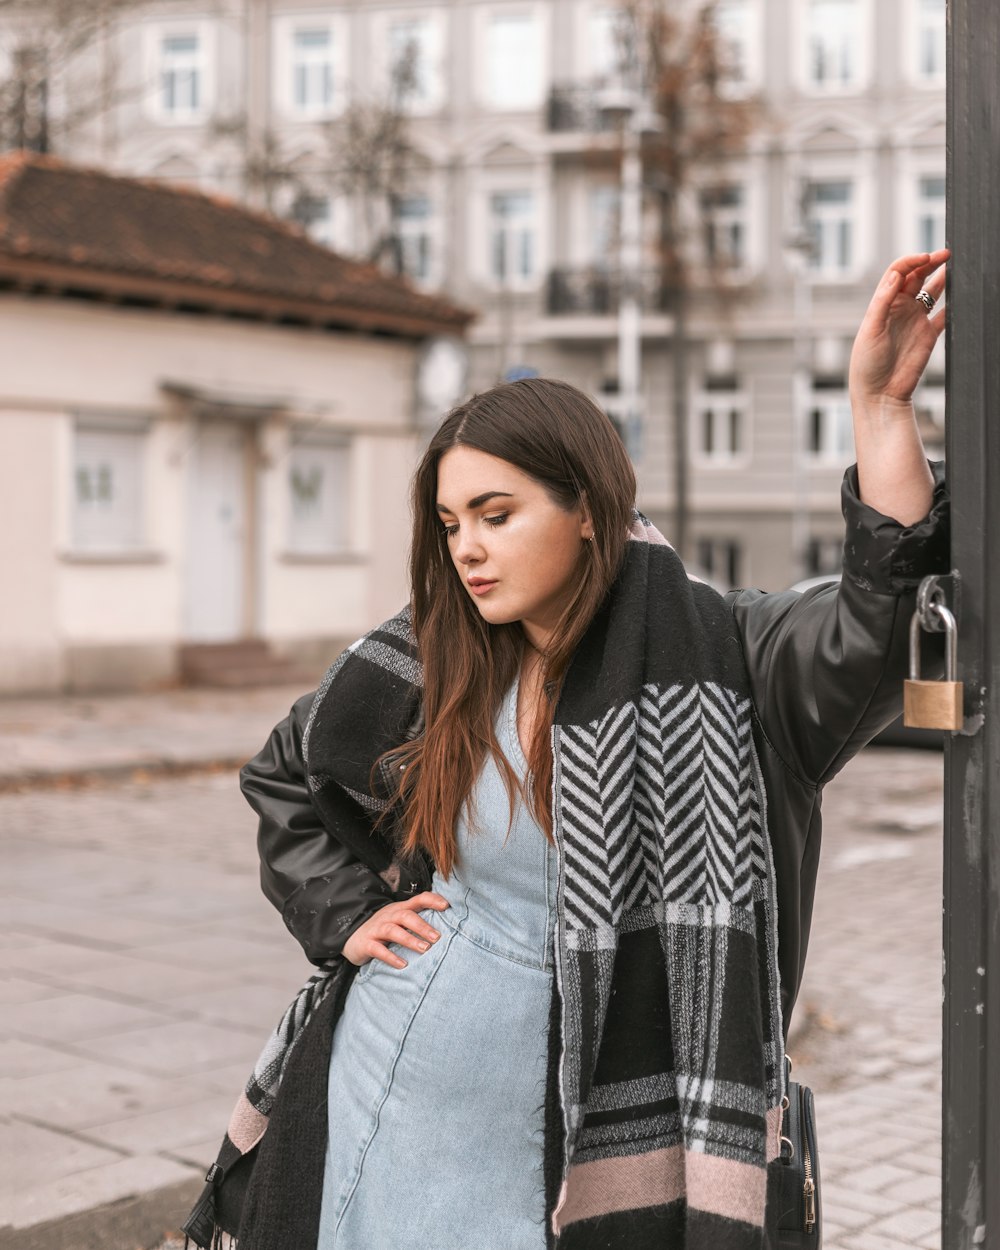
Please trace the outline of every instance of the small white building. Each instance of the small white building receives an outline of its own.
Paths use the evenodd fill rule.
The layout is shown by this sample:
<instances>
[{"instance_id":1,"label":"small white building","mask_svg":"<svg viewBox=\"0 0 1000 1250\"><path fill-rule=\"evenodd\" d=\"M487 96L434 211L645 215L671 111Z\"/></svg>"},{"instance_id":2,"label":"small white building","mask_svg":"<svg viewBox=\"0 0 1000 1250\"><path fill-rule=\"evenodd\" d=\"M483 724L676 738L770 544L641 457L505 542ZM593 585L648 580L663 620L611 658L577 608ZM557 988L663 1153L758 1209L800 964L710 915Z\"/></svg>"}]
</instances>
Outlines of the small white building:
<instances>
[{"instance_id":1,"label":"small white building","mask_svg":"<svg viewBox=\"0 0 1000 1250\"><path fill-rule=\"evenodd\" d=\"M319 671L339 646L402 606L409 530L408 483L419 445L414 396L415 365L429 337L462 336L471 316L454 305L322 248L283 224L220 199L17 154L0 159L0 693L136 688L175 683L204 644L222 644L212 663L262 647Z\"/></svg>"}]
</instances>

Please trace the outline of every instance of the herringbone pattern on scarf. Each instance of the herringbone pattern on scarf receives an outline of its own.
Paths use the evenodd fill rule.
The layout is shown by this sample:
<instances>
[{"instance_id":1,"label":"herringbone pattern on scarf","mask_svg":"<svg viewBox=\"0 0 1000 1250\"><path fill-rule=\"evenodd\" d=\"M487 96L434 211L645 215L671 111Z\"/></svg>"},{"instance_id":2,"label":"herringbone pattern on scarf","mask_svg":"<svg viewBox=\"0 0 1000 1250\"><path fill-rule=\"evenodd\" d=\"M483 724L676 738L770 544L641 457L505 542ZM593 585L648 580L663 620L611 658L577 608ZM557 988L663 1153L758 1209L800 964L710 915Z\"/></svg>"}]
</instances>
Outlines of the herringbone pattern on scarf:
<instances>
[{"instance_id":1,"label":"herringbone pattern on scarf","mask_svg":"<svg viewBox=\"0 0 1000 1250\"><path fill-rule=\"evenodd\" d=\"M652 902L750 905L754 880L766 879L759 806L751 765L750 703L714 682L686 686L644 687L640 702L613 709L589 725L564 727L560 733L563 831L565 839L565 894L568 928L619 924L623 913Z\"/></svg>"}]
</instances>

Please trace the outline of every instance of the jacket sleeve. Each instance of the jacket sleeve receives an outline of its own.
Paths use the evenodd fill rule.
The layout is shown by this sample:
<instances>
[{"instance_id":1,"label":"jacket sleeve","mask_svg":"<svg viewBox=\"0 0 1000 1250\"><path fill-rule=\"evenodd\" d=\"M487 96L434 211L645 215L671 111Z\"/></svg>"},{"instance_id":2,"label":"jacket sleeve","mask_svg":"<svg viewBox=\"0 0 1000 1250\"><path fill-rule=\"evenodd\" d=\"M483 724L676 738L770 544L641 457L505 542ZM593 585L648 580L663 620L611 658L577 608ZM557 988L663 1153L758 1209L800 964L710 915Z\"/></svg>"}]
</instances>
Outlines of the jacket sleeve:
<instances>
[{"instance_id":1,"label":"jacket sleeve","mask_svg":"<svg viewBox=\"0 0 1000 1250\"><path fill-rule=\"evenodd\" d=\"M318 964L342 954L347 939L360 924L394 897L390 887L377 873L341 844L323 823L311 799L303 761L302 736L314 696L312 692L297 700L287 717L275 727L263 749L240 770L240 786L245 797L259 817L258 836L261 882L264 894L278 908L289 931L299 941L311 961Z\"/></svg>"},{"instance_id":2,"label":"jacket sleeve","mask_svg":"<svg viewBox=\"0 0 1000 1250\"><path fill-rule=\"evenodd\" d=\"M822 586L805 592L736 591L727 596L739 629L761 732L784 763L800 780L819 787L834 776L848 760L901 712L903 683L908 667L908 636L916 589L924 575L949 571L948 502L942 464L930 464L936 481L930 514L912 526L903 526L866 505L859 498L856 465L847 471L841 494L846 527L843 572L839 585ZM929 658L928 648L927 674L940 670L940 646L936 665Z\"/></svg>"}]
</instances>

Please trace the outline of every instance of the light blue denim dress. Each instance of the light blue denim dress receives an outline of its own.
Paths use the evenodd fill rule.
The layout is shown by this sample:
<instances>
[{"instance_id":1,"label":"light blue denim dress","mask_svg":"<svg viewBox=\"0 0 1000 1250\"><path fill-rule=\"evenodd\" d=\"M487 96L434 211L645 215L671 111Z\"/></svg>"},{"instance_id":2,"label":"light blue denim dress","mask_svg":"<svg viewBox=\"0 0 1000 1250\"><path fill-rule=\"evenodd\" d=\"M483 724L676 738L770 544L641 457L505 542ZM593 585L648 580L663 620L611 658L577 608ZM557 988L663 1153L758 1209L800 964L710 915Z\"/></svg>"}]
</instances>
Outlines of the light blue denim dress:
<instances>
[{"instance_id":1,"label":"light blue denim dress","mask_svg":"<svg viewBox=\"0 0 1000 1250\"><path fill-rule=\"evenodd\" d=\"M542 1163L547 1035L551 988L557 861L555 851L519 798L507 841L508 796L495 762L489 757L475 786L474 830L464 814L457 827L458 859L449 881L435 874L431 887L450 902L448 910L419 912L442 936L424 953L390 944L409 965L400 970L374 959L359 968L334 1033L329 1074L329 1129L318 1250L542 1250L546 1241ZM517 681L498 710L497 739L518 776L528 771L516 728Z\"/></svg>"}]
</instances>

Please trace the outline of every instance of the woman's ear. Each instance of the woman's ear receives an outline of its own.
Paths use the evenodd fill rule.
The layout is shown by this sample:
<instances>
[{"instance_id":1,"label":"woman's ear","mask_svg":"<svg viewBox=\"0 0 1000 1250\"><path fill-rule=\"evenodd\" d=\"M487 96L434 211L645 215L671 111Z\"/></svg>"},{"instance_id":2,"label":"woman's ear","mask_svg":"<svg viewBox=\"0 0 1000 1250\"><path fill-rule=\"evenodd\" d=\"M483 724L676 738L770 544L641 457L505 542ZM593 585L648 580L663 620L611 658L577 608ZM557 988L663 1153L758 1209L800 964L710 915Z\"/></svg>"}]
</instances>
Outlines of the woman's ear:
<instances>
[{"instance_id":1,"label":"woman's ear","mask_svg":"<svg viewBox=\"0 0 1000 1250\"><path fill-rule=\"evenodd\" d=\"M580 506L581 512L581 538L586 541L591 541L594 537L594 528L585 492L581 496L581 502Z\"/></svg>"}]
</instances>

